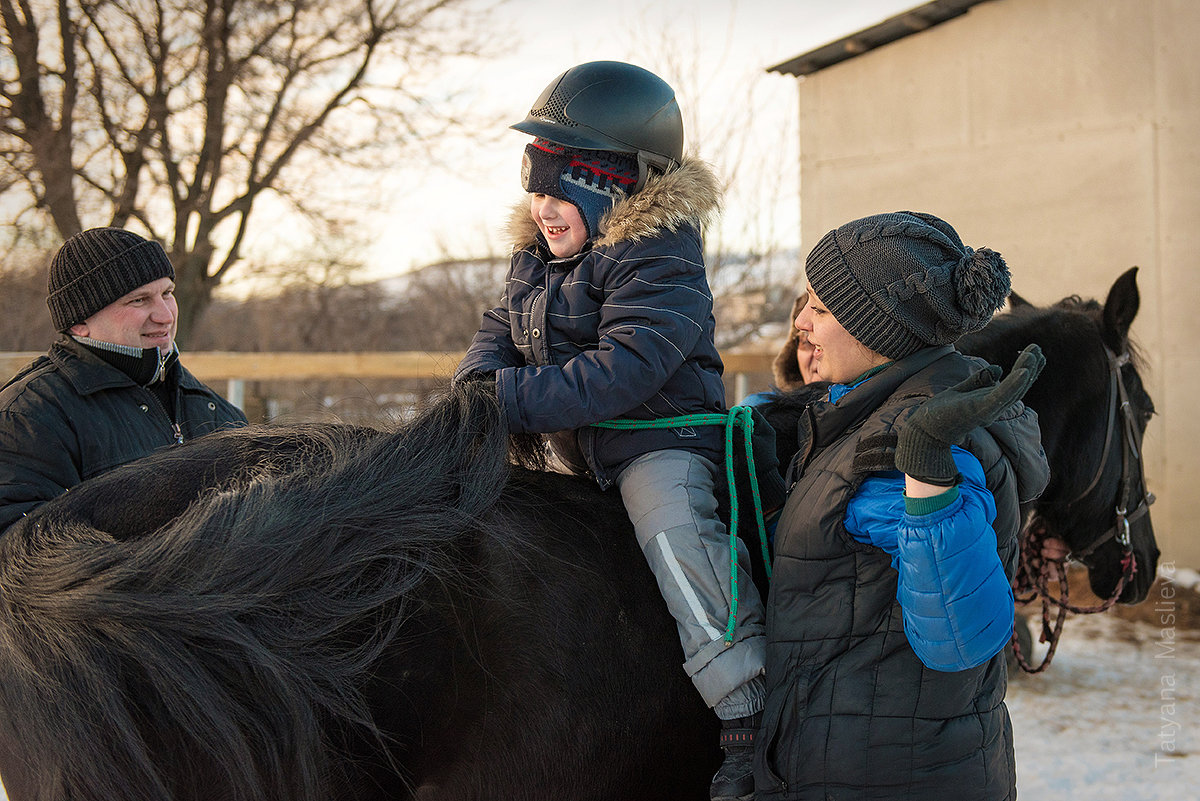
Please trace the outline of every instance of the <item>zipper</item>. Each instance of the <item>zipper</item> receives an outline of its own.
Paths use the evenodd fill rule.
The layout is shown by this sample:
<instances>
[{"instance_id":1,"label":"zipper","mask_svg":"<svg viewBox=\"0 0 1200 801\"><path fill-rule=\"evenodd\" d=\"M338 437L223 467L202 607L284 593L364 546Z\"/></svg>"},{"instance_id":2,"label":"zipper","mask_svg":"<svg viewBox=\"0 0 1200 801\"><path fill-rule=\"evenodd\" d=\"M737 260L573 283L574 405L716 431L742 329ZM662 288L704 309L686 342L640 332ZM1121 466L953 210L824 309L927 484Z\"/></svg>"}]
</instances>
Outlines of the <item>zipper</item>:
<instances>
[{"instance_id":1,"label":"zipper","mask_svg":"<svg viewBox=\"0 0 1200 801\"><path fill-rule=\"evenodd\" d=\"M163 404L155 394L149 390L143 387L143 389L150 397L158 408L163 411L164 416L169 421L174 439L176 445L181 445L185 442L182 432L180 424L173 420Z\"/></svg>"},{"instance_id":2,"label":"zipper","mask_svg":"<svg viewBox=\"0 0 1200 801\"><path fill-rule=\"evenodd\" d=\"M552 365L549 349L548 315L548 307L551 289L551 278L550 271L546 270L543 285L530 307L530 321L531 349L535 356L535 365Z\"/></svg>"},{"instance_id":3,"label":"zipper","mask_svg":"<svg viewBox=\"0 0 1200 801\"><path fill-rule=\"evenodd\" d=\"M813 454L814 448L815 424L813 418L812 404L810 402L804 409L797 422L798 440L800 447L789 464L785 479L789 495L795 488L804 470L807 466Z\"/></svg>"},{"instance_id":4,"label":"zipper","mask_svg":"<svg viewBox=\"0 0 1200 801\"><path fill-rule=\"evenodd\" d=\"M157 350L158 362L158 366L154 377L151 381L151 383L164 378L165 367L165 363L167 359L167 355L164 355L161 350Z\"/></svg>"}]
</instances>

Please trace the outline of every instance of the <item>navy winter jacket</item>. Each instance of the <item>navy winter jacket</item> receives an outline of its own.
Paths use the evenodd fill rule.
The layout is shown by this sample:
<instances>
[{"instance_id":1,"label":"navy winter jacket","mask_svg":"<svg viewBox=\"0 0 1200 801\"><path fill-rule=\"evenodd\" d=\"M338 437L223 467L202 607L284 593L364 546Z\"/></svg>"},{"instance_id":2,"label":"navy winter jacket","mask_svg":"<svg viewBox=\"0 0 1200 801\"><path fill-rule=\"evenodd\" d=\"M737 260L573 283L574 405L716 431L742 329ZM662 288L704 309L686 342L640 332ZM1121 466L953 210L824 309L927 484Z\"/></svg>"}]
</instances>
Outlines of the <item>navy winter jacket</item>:
<instances>
[{"instance_id":1,"label":"navy winter jacket","mask_svg":"<svg viewBox=\"0 0 1200 801\"><path fill-rule=\"evenodd\" d=\"M528 201L516 209L510 227L515 246L502 303L484 314L481 327L455 375L456 381L475 373L495 374L498 396L512 432L574 432L563 460L577 467L580 456L602 486L608 486L628 461L653 450L683 448L717 461L723 454L723 431L717 427L619 431L591 428L591 424L614 418L654 419L688 414L725 411L721 361L715 346L712 298L704 268L701 228L719 207L719 183L708 166L698 160L686 160L676 171L653 177L639 193L618 203L601 222L601 236L575 256L556 260L548 250L530 214Z\"/></svg>"}]
</instances>

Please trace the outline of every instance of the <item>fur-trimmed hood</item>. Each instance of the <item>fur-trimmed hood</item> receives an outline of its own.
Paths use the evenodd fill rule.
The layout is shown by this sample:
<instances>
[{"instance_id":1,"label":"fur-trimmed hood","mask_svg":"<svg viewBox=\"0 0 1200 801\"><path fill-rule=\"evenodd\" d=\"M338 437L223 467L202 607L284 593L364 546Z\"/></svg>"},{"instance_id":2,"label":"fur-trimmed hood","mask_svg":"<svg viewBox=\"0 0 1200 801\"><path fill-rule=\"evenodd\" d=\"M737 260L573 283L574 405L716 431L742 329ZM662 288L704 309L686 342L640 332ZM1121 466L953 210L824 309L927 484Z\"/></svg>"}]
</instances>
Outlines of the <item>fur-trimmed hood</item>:
<instances>
[{"instance_id":1,"label":"fur-trimmed hood","mask_svg":"<svg viewBox=\"0 0 1200 801\"><path fill-rule=\"evenodd\" d=\"M805 386L804 378L800 371L797 350L800 343L799 332L793 324L807 299L808 293L804 291L794 299L793 306L788 321L789 336L781 347L772 364L772 372L776 388L785 391L797 390Z\"/></svg>"},{"instance_id":2,"label":"fur-trimmed hood","mask_svg":"<svg viewBox=\"0 0 1200 801\"><path fill-rule=\"evenodd\" d=\"M675 230L689 222L703 232L721 210L723 186L709 163L687 156L679 167L665 174L652 176L641 191L619 202L601 219L599 236L593 247L611 246L619 243L636 241L650 236L662 229ZM515 252L537 242L538 226L531 216L529 200L528 196L514 209L506 229Z\"/></svg>"}]
</instances>

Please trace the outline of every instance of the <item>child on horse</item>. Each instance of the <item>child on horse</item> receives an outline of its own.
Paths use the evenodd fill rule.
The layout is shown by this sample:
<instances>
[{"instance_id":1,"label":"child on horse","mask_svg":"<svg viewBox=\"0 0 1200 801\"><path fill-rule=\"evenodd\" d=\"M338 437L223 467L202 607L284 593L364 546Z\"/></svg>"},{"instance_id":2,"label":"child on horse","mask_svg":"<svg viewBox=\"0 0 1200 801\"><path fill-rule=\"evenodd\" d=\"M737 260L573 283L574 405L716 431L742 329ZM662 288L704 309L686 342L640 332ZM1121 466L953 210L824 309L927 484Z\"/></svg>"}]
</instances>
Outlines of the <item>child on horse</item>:
<instances>
[{"instance_id":1,"label":"child on horse","mask_svg":"<svg viewBox=\"0 0 1200 801\"><path fill-rule=\"evenodd\" d=\"M592 475L602 487L618 486L638 539L676 623L685 654L684 669L721 721L725 759L711 786L712 799L743 799L753 795L752 743L764 700L764 621L745 548L738 545L737 625L732 639L723 632L733 599L728 536L716 510L715 477L724 452L723 431L714 425L615 430L594 425L615 418L640 421L724 411L723 367L714 342L714 321L703 256L702 230L720 206L720 182L706 163L683 154L683 122L672 88L649 71L621 62L589 62L565 71L544 90L525 119L511 127L536 137L525 149L521 181L528 194L509 224L515 246L501 304L487 312L454 380L492 380L512 432L549 433L558 457L571 468Z\"/></svg>"}]
</instances>

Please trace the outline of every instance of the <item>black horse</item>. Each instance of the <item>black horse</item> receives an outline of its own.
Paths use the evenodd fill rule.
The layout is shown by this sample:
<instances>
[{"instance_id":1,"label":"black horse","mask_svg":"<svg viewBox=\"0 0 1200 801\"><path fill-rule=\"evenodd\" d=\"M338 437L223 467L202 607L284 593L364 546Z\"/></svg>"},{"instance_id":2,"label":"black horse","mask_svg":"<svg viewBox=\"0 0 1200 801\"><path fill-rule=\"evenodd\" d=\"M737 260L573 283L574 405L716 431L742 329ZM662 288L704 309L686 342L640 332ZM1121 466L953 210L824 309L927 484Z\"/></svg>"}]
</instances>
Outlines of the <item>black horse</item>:
<instances>
[{"instance_id":1,"label":"black horse","mask_svg":"<svg viewBox=\"0 0 1200 801\"><path fill-rule=\"evenodd\" d=\"M254 428L220 434L142 460L83 484L18 523L0 537L0 770L13 801L32 799L631 799L703 799L717 762L716 723L684 675L676 634L615 493L600 493L586 480L512 466L495 399L466 386L394 434L340 426ZM1115 287L1101 315L1086 307L1056 310L1093 321L1069 358L1052 344L1062 324L1029 310L1024 335L998 346L998 363L1036 338L1050 364L1070 364L1075 376L1061 387L1061 402L1075 417L1038 407L1051 442L1082 443L1079 454L1048 447L1053 466L1099 464L1097 484L1068 506L1062 519L1098 520L1109 513L1119 476L1100 452L1107 373L1081 369L1106 336L1103 321L1114 315L1121 346L1136 307ZM1143 570L1154 570L1148 518L1134 525ZM1087 476L1064 482L1063 500L1088 487ZM1148 404L1135 372L1124 377L1129 394ZM1077 439L1071 424L1090 429Z\"/></svg>"},{"instance_id":2,"label":"black horse","mask_svg":"<svg viewBox=\"0 0 1200 801\"><path fill-rule=\"evenodd\" d=\"M983 330L960 340L959 349L1001 366L1007 372L1022 346L1037 341L1047 359L1044 371L1024 399L1038 414L1043 444L1052 470L1049 484L1033 508L1031 526L1065 541L1074 557L1086 565L1092 590L1101 599L1113 597L1129 605L1145 599L1155 578L1159 554L1148 509L1154 497L1146 490L1141 440L1155 409L1139 375L1142 360L1128 336L1140 303L1135 266L1114 282L1104 303L1072 296L1044 309L1013 296L1007 313L999 315ZM1120 587L1123 574L1129 579Z\"/></svg>"},{"instance_id":3,"label":"black horse","mask_svg":"<svg viewBox=\"0 0 1200 801\"><path fill-rule=\"evenodd\" d=\"M0 541L0 769L12 800L64 799L702 799L716 760L716 723L683 673L676 634L616 494L601 494L586 480L508 467L502 418L493 399L468 386L395 434L335 426L242 430L215 435L118 469L74 489L8 530Z\"/></svg>"}]
</instances>

